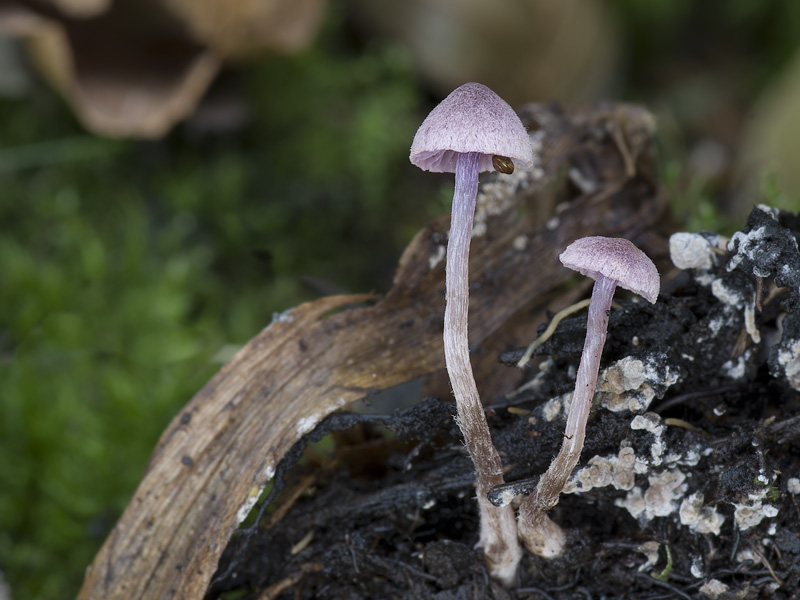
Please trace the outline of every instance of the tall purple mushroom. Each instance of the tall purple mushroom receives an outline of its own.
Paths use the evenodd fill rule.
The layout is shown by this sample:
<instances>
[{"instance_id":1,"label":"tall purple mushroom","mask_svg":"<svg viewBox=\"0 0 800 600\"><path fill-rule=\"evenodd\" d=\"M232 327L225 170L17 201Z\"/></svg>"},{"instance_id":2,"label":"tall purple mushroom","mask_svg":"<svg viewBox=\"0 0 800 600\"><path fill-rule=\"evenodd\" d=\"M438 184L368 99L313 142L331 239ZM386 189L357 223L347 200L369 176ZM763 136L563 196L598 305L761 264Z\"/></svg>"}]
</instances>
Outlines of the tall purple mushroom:
<instances>
[{"instance_id":1,"label":"tall purple mushroom","mask_svg":"<svg viewBox=\"0 0 800 600\"><path fill-rule=\"evenodd\" d=\"M555 557L562 553L565 541L564 532L546 514L557 503L560 493L579 460L585 437L586 426L596 385L602 351L606 340L608 320L613 294L618 285L639 294L651 303L655 303L660 289L660 278L654 263L629 240L596 236L577 239L559 257L563 265L595 280L588 311L587 330L584 347L576 377L576 382L561 449L539 481L536 490L521 502L518 521L519 533L529 551L544 557Z\"/></svg>"},{"instance_id":2,"label":"tall purple mushroom","mask_svg":"<svg viewBox=\"0 0 800 600\"><path fill-rule=\"evenodd\" d=\"M532 148L524 126L511 107L486 86L476 83L467 83L456 89L431 112L419 128L411 145L410 162L426 171L455 173L455 186L446 259L446 306L444 320L444 345L446 365L457 404L457 420L476 471L477 493L481 524L480 543L491 575L509 585L513 580L521 553L511 506L497 508L488 501L487 494L492 487L503 482L501 459L492 441L470 363L468 337L468 262L478 184L479 172L497 169L505 173L513 172L514 164L526 170L533 165Z\"/></svg>"}]
</instances>

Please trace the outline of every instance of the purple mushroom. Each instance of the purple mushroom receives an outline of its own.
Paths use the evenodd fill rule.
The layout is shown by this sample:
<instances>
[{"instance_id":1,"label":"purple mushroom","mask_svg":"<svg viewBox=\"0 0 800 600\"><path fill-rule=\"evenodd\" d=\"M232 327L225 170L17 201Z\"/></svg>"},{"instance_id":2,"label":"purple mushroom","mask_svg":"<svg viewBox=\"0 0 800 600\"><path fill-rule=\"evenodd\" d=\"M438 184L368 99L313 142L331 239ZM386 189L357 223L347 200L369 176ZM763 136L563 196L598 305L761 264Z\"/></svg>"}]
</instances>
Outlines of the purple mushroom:
<instances>
[{"instance_id":1,"label":"purple mushroom","mask_svg":"<svg viewBox=\"0 0 800 600\"><path fill-rule=\"evenodd\" d=\"M488 501L487 494L490 488L503 482L501 459L492 441L470 363L468 337L468 259L480 172L495 169L505 173L513 172L514 164L528 170L533 164L532 148L524 126L510 106L486 86L476 83L467 83L456 89L432 111L418 129L411 146L410 161L427 172L455 172L455 186L446 259L446 306L444 320L444 345L446 365L457 404L457 420L476 471L476 483L481 526L480 543L491 575L509 585L513 580L521 553L511 506L497 508Z\"/></svg>"},{"instance_id":2,"label":"purple mushroom","mask_svg":"<svg viewBox=\"0 0 800 600\"><path fill-rule=\"evenodd\" d=\"M608 321L613 294L618 285L639 294L651 303L655 303L660 289L660 278L654 263L629 240L596 236L577 239L559 257L563 265L595 280L588 311L587 332L561 449L539 481L536 489L520 505L518 523L520 537L531 552L546 557L560 556L566 539L560 527L547 516L547 511L557 504L560 493L579 460L585 437L586 425L595 389L602 352L606 338Z\"/></svg>"}]
</instances>

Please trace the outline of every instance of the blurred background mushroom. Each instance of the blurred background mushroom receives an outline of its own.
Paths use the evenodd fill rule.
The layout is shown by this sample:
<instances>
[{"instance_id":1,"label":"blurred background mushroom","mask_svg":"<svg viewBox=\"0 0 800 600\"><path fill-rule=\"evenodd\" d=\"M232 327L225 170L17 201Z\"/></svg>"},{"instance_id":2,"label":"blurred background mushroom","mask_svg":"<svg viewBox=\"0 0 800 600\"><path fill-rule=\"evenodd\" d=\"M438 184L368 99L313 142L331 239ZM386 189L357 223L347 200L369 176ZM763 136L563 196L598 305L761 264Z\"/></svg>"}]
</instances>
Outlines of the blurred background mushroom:
<instances>
[{"instance_id":1,"label":"blurred background mushroom","mask_svg":"<svg viewBox=\"0 0 800 600\"><path fill-rule=\"evenodd\" d=\"M415 66L432 88L441 96L466 81L483 82L513 105L540 99L555 99L569 103L603 97L611 92L619 63L620 40L613 17L605 3L594 0L501 0L489 3L478 0L455 2L444 0L412 0L405 2L354 0L354 18L364 29L403 43L413 57Z\"/></svg>"},{"instance_id":2,"label":"blurred background mushroom","mask_svg":"<svg viewBox=\"0 0 800 600\"><path fill-rule=\"evenodd\" d=\"M252 0L232 3L219 0L53 0L49 2L3 0L0 4L0 29L25 38L29 57L41 75L66 98L82 122L89 130L102 135L154 138L163 136L178 122L191 114L226 60L240 59L265 51L289 52L298 50L310 42L318 28L324 7L324 0Z\"/></svg>"},{"instance_id":3,"label":"blurred background mushroom","mask_svg":"<svg viewBox=\"0 0 800 600\"><path fill-rule=\"evenodd\" d=\"M85 568L129 498L163 426L226 358L280 311L321 294L388 289L400 251L423 224L449 210L453 178L427 176L407 163L409 144L423 116L457 85L471 80L489 85L515 106L531 101L577 104L609 99L639 102L655 113L661 151L661 180L681 229L732 232L757 201L797 209L795 112L800 4L781 0L718 2L611 0L436 0L324 2L320 0L0 0L0 439L0 566L16 599L74 597Z\"/></svg>"}]
</instances>

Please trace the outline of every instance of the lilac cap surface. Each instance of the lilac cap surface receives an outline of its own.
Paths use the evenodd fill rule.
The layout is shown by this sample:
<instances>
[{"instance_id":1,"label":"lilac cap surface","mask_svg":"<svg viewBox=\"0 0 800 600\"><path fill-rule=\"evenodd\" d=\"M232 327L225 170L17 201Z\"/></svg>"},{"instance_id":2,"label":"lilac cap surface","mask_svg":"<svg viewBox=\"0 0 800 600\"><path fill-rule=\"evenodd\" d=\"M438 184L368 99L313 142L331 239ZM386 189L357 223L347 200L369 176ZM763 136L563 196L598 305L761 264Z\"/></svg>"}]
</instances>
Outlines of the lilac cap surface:
<instances>
[{"instance_id":1,"label":"lilac cap surface","mask_svg":"<svg viewBox=\"0 0 800 600\"><path fill-rule=\"evenodd\" d=\"M655 304L660 288L660 276L652 260L642 251L627 239L593 236L578 239L568 246L559 258L565 267L578 271L584 275L596 279L599 274L616 281L618 285L640 295L650 302Z\"/></svg>"},{"instance_id":2,"label":"lilac cap surface","mask_svg":"<svg viewBox=\"0 0 800 600\"><path fill-rule=\"evenodd\" d=\"M493 171L492 155L508 156L520 169L530 169L533 164L532 148L525 128L517 115L510 106L489 88L479 83L466 83L455 90L434 108L418 129L411 146L410 161L421 169L434 172L454 172L458 153L478 152L482 154L479 164L479 171Z\"/></svg>"}]
</instances>

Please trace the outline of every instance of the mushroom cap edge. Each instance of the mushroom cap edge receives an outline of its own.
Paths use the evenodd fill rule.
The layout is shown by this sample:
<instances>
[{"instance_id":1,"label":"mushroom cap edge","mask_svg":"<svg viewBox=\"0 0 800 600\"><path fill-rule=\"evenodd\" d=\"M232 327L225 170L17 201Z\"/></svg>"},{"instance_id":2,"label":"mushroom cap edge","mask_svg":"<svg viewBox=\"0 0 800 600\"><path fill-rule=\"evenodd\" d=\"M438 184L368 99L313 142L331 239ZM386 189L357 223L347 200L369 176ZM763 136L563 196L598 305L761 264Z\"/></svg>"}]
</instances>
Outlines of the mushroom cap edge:
<instances>
[{"instance_id":1,"label":"mushroom cap edge","mask_svg":"<svg viewBox=\"0 0 800 600\"><path fill-rule=\"evenodd\" d=\"M589 236L574 241L560 254L559 259L565 267L575 270L596 280L598 273L617 282L617 285L642 296L651 303L655 303L660 290L660 276L653 262L646 254L627 239L598 236Z\"/></svg>"},{"instance_id":2,"label":"mushroom cap edge","mask_svg":"<svg viewBox=\"0 0 800 600\"><path fill-rule=\"evenodd\" d=\"M458 153L477 152L482 154L479 165L479 171L493 171L492 155L510 157L518 169L530 169L534 162L532 147L524 126L519 117L509 105L487 86L473 82L464 84L453 91L438 105L431 112L422 123L414 136L409 157L410 161L421 169L434 172L454 172Z\"/></svg>"}]
</instances>

